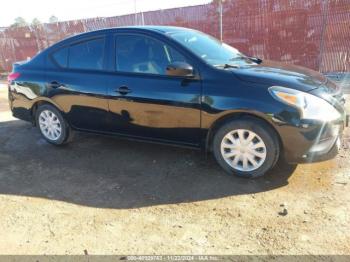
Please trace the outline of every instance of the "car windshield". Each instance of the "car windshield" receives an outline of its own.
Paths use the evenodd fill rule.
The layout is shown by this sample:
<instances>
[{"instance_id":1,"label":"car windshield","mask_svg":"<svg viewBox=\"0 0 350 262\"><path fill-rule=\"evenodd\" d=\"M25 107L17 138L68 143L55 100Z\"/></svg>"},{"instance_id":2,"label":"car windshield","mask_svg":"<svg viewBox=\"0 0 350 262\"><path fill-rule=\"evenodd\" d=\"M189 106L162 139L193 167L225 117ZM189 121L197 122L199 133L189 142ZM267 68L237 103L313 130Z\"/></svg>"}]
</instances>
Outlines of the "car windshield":
<instances>
[{"instance_id":1,"label":"car windshield","mask_svg":"<svg viewBox=\"0 0 350 262\"><path fill-rule=\"evenodd\" d=\"M213 66L222 66L226 68L237 66L244 64L253 64L258 62L246 56L240 52L235 48L225 43L221 42L215 38L203 33L193 30L187 30L189 31L175 32L168 35L174 39L174 40L180 43L187 48L200 57L207 63Z\"/></svg>"}]
</instances>

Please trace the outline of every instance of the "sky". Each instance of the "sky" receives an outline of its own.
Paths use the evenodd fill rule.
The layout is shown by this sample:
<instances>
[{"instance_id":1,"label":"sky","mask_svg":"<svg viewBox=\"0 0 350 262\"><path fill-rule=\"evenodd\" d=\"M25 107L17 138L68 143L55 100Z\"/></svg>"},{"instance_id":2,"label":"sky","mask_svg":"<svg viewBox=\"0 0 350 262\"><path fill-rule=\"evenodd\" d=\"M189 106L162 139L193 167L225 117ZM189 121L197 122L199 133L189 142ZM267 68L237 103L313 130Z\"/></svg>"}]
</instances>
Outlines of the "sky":
<instances>
[{"instance_id":1,"label":"sky","mask_svg":"<svg viewBox=\"0 0 350 262\"><path fill-rule=\"evenodd\" d=\"M185 6L202 4L211 2L211 0L18 0L12 1L6 0L1 3L1 10L5 10L0 13L0 26L8 26L12 24L15 18L20 16L24 18L27 22L31 22L34 18L38 18L42 23L47 22L50 16L55 15L61 21L73 20L85 18L102 17L115 16L133 13L135 12L135 2L136 4L136 12L164 9Z\"/></svg>"}]
</instances>

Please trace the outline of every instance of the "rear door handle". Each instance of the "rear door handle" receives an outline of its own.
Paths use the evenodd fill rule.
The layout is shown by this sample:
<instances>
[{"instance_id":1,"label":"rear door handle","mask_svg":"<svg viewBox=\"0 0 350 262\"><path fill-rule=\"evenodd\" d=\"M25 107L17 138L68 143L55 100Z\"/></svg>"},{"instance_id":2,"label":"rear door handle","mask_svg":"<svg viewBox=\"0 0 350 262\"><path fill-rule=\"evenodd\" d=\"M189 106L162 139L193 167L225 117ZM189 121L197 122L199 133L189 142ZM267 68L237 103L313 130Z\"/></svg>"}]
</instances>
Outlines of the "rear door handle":
<instances>
[{"instance_id":1,"label":"rear door handle","mask_svg":"<svg viewBox=\"0 0 350 262\"><path fill-rule=\"evenodd\" d=\"M126 86L121 86L115 91L118 92L122 95L125 95L131 92L133 92Z\"/></svg>"},{"instance_id":2,"label":"rear door handle","mask_svg":"<svg viewBox=\"0 0 350 262\"><path fill-rule=\"evenodd\" d=\"M49 83L49 85L52 89L53 88L63 87L64 85L56 81L53 81Z\"/></svg>"}]
</instances>

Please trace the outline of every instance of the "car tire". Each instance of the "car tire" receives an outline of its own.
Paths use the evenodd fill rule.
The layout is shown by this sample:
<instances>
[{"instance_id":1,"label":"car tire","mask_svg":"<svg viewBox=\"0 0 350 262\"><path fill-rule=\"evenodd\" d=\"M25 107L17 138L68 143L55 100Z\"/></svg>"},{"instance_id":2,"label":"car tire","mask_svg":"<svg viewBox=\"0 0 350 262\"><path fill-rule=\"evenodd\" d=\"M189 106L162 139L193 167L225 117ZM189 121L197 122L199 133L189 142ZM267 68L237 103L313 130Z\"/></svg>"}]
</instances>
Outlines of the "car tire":
<instances>
[{"instance_id":1,"label":"car tire","mask_svg":"<svg viewBox=\"0 0 350 262\"><path fill-rule=\"evenodd\" d=\"M245 178L256 178L262 176L268 171L273 168L279 158L280 150L279 142L276 132L267 124L262 120L251 117L243 117L245 118L236 119L226 123L219 128L214 135L213 142L213 151L215 158L220 166L229 174L233 174Z\"/></svg>"},{"instance_id":2,"label":"car tire","mask_svg":"<svg viewBox=\"0 0 350 262\"><path fill-rule=\"evenodd\" d=\"M67 122L63 117L60 111L53 106L48 104L45 104L38 107L36 111L35 120L36 118L36 124L40 131L44 139L50 143L56 145L61 145L65 144L71 140L72 135L72 131Z\"/></svg>"}]
</instances>

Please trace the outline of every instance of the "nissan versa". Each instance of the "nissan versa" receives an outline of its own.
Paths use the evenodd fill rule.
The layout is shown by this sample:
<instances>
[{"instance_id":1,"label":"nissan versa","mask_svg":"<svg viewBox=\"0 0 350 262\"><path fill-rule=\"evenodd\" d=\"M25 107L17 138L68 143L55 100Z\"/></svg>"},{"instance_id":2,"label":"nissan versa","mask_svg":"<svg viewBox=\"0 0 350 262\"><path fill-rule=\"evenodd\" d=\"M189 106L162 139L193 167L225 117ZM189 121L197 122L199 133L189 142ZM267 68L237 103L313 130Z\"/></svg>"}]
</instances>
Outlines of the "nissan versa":
<instances>
[{"instance_id":1,"label":"nissan versa","mask_svg":"<svg viewBox=\"0 0 350 262\"><path fill-rule=\"evenodd\" d=\"M9 103L14 116L21 119L30 121L38 127L43 137L52 144L59 145L69 142L73 130L116 135L133 139L201 148L212 152L220 166L229 173L245 177L257 177L263 175L275 165L278 160L292 164L324 158L339 147L342 132L347 123L344 107L345 99L339 87L319 73L305 68L247 56L232 47L198 31L176 27L146 26L106 29L82 34L68 38L46 49L28 61L15 63L9 78Z\"/></svg>"}]
</instances>

